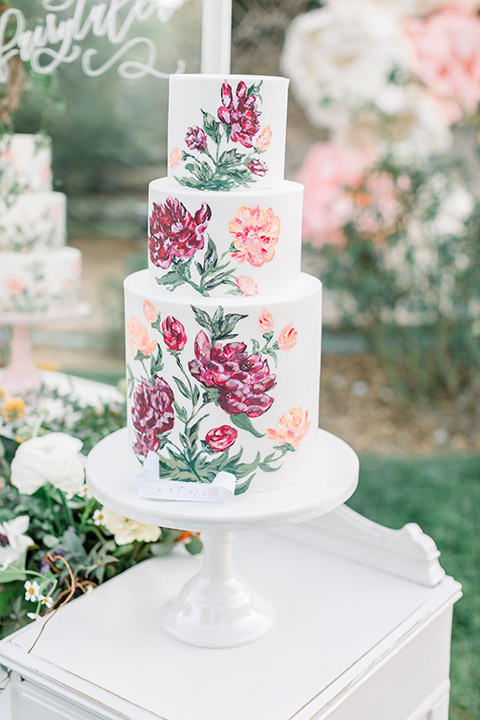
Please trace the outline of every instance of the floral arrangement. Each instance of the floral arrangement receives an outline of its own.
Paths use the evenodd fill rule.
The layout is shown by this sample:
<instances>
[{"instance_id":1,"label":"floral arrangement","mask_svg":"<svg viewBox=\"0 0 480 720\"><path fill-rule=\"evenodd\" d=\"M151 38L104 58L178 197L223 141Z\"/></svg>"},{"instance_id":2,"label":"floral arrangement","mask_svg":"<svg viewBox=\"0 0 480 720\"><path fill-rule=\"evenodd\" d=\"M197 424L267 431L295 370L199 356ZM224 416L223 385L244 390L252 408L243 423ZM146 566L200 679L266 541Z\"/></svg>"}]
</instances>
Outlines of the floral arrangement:
<instances>
[{"instance_id":1,"label":"floral arrangement","mask_svg":"<svg viewBox=\"0 0 480 720\"><path fill-rule=\"evenodd\" d=\"M299 407L294 407L280 417L276 428L268 428L264 434L255 427L254 420L269 411L275 401L272 392L276 385L276 377L269 365L270 358L276 366L279 352L292 350L297 341L298 333L292 324L283 328L275 340L274 317L264 308L258 319L258 328L262 341L252 337L249 350L247 342L239 338L237 326L247 316L235 313L226 314L220 305L212 315L192 305L193 318L199 327L194 340L194 358L187 344L187 334L184 324L176 318L169 316L163 319L153 304L146 300L142 303L144 315L158 339L151 339L147 327L135 315L127 319L127 340L135 365L127 362L128 394L131 399L131 418L135 434L134 451L137 457L144 460L150 451L159 454L160 474L172 480L211 482L222 471L232 473L237 479L235 494L242 494L247 490L257 469L267 472L276 472L282 465L282 459L287 452L294 452L310 427L308 412ZM265 436L275 443L264 458L259 450L251 461L245 463L243 446L237 443L239 430L261 438ZM211 414L213 408L221 408L230 422L212 428ZM164 351L173 359L177 374L167 373L168 380L161 375L165 365Z\"/></svg>"},{"instance_id":2,"label":"floral arrangement","mask_svg":"<svg viewBox=\"0 0 480 720\"><path fill-rule=\"evenodd\" d=\"M184 141L189 150L181 150L176 146L170 154L169 160L170 168L175 169L183 162L188 175L182 176L175 175L176 180L182 185L200 190L230 190L234 188L248 187L259 177L265 176L269 170L267 164L260 159L261 154L269 147L272 136L271 126L260 127L260 122L262 97L261 92L262 81L249 87L242 81L238 82L235 92L226 80L221 86L220 99L221 103L216 112L216 117L202 108L203 125L188 128Z\"/></svg>"},{"instance_id":3,"label":"floral arrangement","mask_svg":"<svg viewBox=\"0 0 480 720\"><path fill-rule=\"evenodd\" d=\"M73 597L90 591L97 585L148 557L163 555L179 542L191 553L199 552L202 546L198 536L139 523L100 506L89 494L85 481L85 457L89 450L104 436L124 426L124 402L94 406L85 405L57 392L44 389L39 393L11 398L0 388L0 636L11 632L26 623L53 612Z\"/></svg>"},{"instance_id":4,"label":"floral arrangement","mask_svg":"<svg viewBox=\"0 0 480 720\"><path fill-rule=\"evenodd\" d=\"M321 275L333 297L326 292L325 321L364 327L388 363L392 376L405 364L400 386L418 392L458 391L472 380L479 360L475 347L480 305L475 277L480 271L478 247L478 201L472 181L477 161L480 90L480 1L453 2L446 0L360 0L354 3L332 0L322 7L296 17L288 29L282 59L283 70L291 79L293 92L313 126L322 129L322 139L311 147L296 177L305 186L303 228L304 241L320 256ZM429 342L441 344L445 352L430 375L422 372ZM408 329L404 358L399 366L398 355L403 355L398 326ZM461 346L465 363L462 367L454 357ZM415 368L407 364L415 356Z\"/></svg>"}]
</instances>

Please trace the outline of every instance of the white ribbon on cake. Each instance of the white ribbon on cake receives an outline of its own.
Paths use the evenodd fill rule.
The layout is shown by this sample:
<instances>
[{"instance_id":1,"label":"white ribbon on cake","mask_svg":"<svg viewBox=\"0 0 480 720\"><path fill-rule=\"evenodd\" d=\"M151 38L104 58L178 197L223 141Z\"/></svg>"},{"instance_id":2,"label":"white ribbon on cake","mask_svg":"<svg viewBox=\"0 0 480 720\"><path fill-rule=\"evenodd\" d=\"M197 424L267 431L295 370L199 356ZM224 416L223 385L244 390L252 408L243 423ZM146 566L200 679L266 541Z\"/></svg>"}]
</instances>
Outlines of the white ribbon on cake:
<instances>
[{"instance_id":1,"label":"white ribbon on cake","mask_svg":"<svg viewBox=\"0 0 480 720\"><path fill-rule=\"evenodd\" d=\"M212 483L176 481L159 478L159 458L157 454L151 451L147 455L142 470L137 476L137 485L140 496L144 498L177 501L216 502L225 502L231 500L234 496L236 479L233 474L226 472L219 472Z\"/></svg>"}]
</instances>

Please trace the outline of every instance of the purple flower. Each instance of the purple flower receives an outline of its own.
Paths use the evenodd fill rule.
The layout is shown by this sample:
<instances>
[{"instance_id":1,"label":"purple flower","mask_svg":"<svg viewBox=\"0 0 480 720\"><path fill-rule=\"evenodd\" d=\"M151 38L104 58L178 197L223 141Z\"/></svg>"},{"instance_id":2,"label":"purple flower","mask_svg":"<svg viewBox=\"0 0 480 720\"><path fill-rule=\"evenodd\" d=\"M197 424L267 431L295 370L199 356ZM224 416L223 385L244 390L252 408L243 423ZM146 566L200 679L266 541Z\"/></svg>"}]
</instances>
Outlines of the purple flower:
<instances>
[{"instance_id":1,"label":"purple flower","mask_svg":"<svg viewBox=\"0 0 480 720\"><path fill-rule=\"evenodd\" d=\"M183 204L176 198L168 197L163 204L154 203L150 220L149 253L152 262L158 267L165 269L169 268L174 257L185 259L192 257L197 250L204 249L204 236L208 222L211 217L211 208L204 202L193 217Z\"/></svg>"},{"instance_id":2,"label":"purple flower","mask_svg":"<svg viewBox=\"0 0 480 720\"><path fill-rule=\"evenodd\" d=\"M146 456L149 450L156 452L159 446L158 435L171 430L174 424L174 414L173 410L174 394L167 382L162 377L156 377L154 386L147 379L142 378L141 383L136 387L133 398L132 419L136 434L136 442L134 446L135 453Z\"/></svg>"},{"instance_id":3,"label":"purple flower","mask_svg":"<svg viewBox=\"0 0 480 720\"><path fill-rule=\"evenodd\" d=\"M207 143L207 137L203 129L196 127L189 127L186 134L185 141L187 145L190 149L197 150L201 152L205 150Z\"/></svg>"},{"instance_id":4,"label":"purple flower","mask_svg":"<svg viewBox=\"0 0 480 720\"><path fill-rule=\"evenodd\" d=\"M251 417L258 417L268 410L273 402L273 398L265 394L276 385L276 376L270 373L268 361L259 354L249 355L244 342L233 342L223 345L217 341L211 346L210 340L204 331L200 331L195 341L195 359L189 362L189 369L193 377L207 388L217 388L219 392L218 403L223 410L230 414L237 414L244 413Z\"/></svg>"},{"instance_id":5,"label":"purple flower","mask_svg":"<svg viewBox=\"0 0 480 720\"><path fill-rule=\"evenodd\" d=\"M268 170L268 166L265 163L258 160L253 160L248 163L248 169L254 174L260 177L264 177Z\"/></svg>"},{"instance_id":6,"label":"purple flower","mask_svg":"<svg viewBox=\"0 0 480 720\"><path fill-rule=\"evenodd\" d=\"M245 148L251 148L253 145L252 139L259 130L260 126L259 117L261 114L257 107L257 98L253 95L247 95L247 85L242 81L238 83L235 96L233 94L232 87L225 81L222 86L221 91L222 106L218 109L217 113L219 120L230 127L230 139L234 142L240 142Z\"/></svg>"}]
</instances>

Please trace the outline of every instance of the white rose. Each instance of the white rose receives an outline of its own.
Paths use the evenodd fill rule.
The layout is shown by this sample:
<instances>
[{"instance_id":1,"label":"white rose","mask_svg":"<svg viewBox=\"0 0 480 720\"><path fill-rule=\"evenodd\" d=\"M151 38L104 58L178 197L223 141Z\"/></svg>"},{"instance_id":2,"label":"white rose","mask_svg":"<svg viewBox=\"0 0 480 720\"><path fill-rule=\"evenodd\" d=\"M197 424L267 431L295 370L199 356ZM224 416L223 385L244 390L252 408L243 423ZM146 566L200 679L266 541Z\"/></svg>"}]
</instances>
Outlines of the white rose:
<instances>
[{"instance_id":1,"label":"white rose","mask_svg":"<svg viewBox=\"0 0 480 720\"><path fill-rule=\"evenodd\" d=\"M128 544L134 541L145 542L155 542L161 536L161 529L157 526L141 523L123 516L105 507L100 511L103 516L103 526L114 535L114 539L118 546Z\"/></svg>"},{"instance_id":2,"label":"white rose","mask_svg":"<svg viewBox=\"0 0 480 720\"><path fill-rule=\"evenodd\" d=\"M334 141L343 145L365 148L378 155L391 152L398 161L414 163L416 159L448 150L452 142L452 134L439 104L419 87L411 85L407 86L389 85L377 99L375 108L362 110L351 118L351 123L333 134Z\"/></svg>"},{"instance_id":3,"label":"white rose","mask_svg":"<svg viewBox=\"0 0 480 720\"><path fill-rule=\"evenodd\" d=\"M76 493L81 491L84 483L84 465L80 453L83 442L64 433L48 433L42 436L30 439L21 444L17 450L11 465L11 481L21 494L31 495L42 486L49 483L66 493Z\"/></svg>"},{"instance_id":4,"label":"white rose","mask_svg":"<svg viewBox=\"0 0 480 720\"><path fill-rule=\"evenodd\" d=\"M336 2L319 9L297 16L287 30L281 62L283 72L291 78L292 88L313 124L331 128L338 128L348 124L352 116L359 108L374 104L390 84L392 71L399 69L409 72L414 63L413 51L397 15L387 6L371 0L356 0L356 2Z\"/></svg>"}]
</instances>

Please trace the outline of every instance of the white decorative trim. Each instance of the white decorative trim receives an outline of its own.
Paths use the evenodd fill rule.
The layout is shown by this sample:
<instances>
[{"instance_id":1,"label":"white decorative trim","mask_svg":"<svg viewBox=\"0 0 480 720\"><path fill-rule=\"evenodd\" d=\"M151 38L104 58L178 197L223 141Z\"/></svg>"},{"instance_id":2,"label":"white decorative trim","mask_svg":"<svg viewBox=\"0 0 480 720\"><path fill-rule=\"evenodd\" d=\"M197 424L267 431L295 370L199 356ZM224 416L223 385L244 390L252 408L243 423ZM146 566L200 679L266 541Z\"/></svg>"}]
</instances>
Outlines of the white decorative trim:
<instances>
[{"instance_id":1,"label":"white decorative trim","mask_svg":"<svg viewBox=\"0 0 480 720\"><path fill-rule=\"evenodd\" d=\"M430 587L437 586L446 575L438 560L440 553L432 539L424 533L416 523L409 523L399 530L388 529L363 517L343 504L342 506L325 515L303 524L301 530L297 530L300 542L304 536L307 542L329 553L343 557L363 565ZM289 532L295 532L296 528L290 528Z\"/></svg>"}]
</instances>

